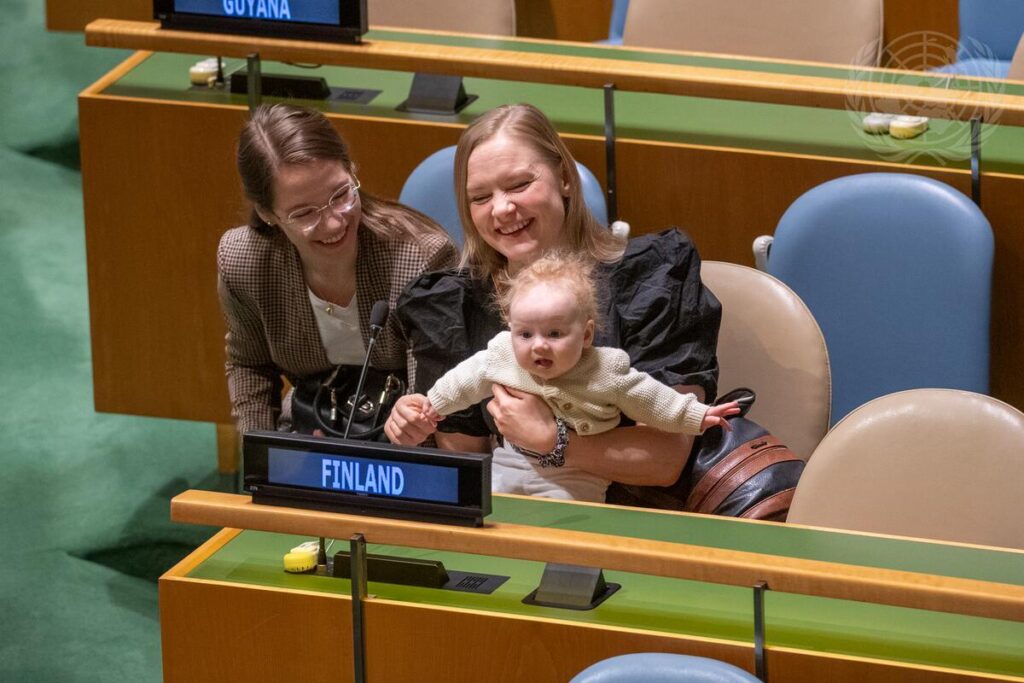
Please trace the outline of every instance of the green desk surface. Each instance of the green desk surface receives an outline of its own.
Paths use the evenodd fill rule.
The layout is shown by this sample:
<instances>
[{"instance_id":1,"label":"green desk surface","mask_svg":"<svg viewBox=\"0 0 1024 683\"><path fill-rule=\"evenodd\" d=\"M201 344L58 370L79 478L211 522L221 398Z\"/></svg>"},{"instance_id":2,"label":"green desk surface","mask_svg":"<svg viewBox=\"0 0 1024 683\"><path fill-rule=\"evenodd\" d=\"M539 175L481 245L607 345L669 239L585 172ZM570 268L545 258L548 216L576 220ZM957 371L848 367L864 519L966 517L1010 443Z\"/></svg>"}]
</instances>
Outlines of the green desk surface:
<instances>
[{"instance_id":1,"label":"green desk surface","mask_svg":"<svg viewBox=\"0 0 1024 683\"><path fill-rule=\"evenodd\" d=\"M778 525L752 524L721 519L658 514L641 510L587 506L495 496L494 513L488 520L684 543L1024 585L1024 553L836 533ZM449 569L510 576L494 594L486 595L370 583L370 594L390 600L746 642L752 642L752 594L748 589L607 570L605 578L624 587L596 610L581 612L524 605L520 600L537 586L543 569L542 563L476 555L371 545L370 552L443 561ZM1024 623L1013 622L772 592L766 596L766 629L768 645L976 671L1024 676ZM188 574L192 578L347 595L351 589L348 580L285 573L281 567L282 555L306 538L245 530ZM332 550L347 549L347 541L338 541Z\"/></svg>"},{"instance_id":2,"label":"green desk surface","mask_svg":"<svg viewBox=\"0 0 1024 683\"><path fill-rule=\"evenodd\" d=\"M860 114L850 111L619 91L615 103L618 138L809 155L870 162L895 162L930 168L969 168L969 124L933 118L929 131L914 140L898 141L887 136L871 136L860 130ZM562 133L603 136L603 93L597 89L472 78L465 79L467 91L480 97L457 116L439 117L402 113L394 109L408 96L412 73L327 66L310 69L270 62L263 64L263 72L323 76L331 86L382 90L371 103L363 105L335 101L303 103L337 113L391 119L467 124L476 116L500 104L529 101L543 109ZM103 95L247 106L247 97L205 88L189 88L187 68L203 56L156 53L104 90ZM995 125L984 126L982 154L984 172L1024 174L1024 128ZM720 58L653 53L639 53L660 58L721 61ZM226 60L228 74L243 65L242 60ZM571 45L565 49L600 49ZM426 41L432 36L409 34ZM812 70L826 67L804 66Z\"/></svg>"}]
</instances>

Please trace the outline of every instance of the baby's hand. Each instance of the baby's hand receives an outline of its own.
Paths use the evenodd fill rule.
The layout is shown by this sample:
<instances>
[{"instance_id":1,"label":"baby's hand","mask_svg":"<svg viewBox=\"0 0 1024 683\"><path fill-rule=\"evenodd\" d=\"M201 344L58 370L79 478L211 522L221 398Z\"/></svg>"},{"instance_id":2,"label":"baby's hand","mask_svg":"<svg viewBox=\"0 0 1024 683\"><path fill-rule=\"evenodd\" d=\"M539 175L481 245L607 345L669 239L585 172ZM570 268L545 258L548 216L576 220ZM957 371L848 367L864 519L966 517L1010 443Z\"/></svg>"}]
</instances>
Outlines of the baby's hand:
<instances>
[{"instance_id":1,"label":"baby's hand","mask_svg":"<svg viewBox=\"0 0 1024 683\"><path fill-rule=\"evenodd\" d=\"M440 421L444 420L444 416L440 415L434 408L430 402L427 399L421 407L421 412L424 417L432 423L435 428Z\"/></svg>"},{"instance_id":2,"label":"baby's hand","mask_svg":"<svg viewBox=\"0 0 1024 683\"><path fill-rule=\"evenodd\" d=\"M701 425L701 431L703 432L712 427L719 426L727 431L731 431L731 427L725 417L739 414L741 410L739 403L735 401L715 406L711 406L706 413Z\"/></svg>"},{"instance_id":3,"label":"baby's hand","mask_svg":"<svg viewBox=\"0 0 1024 683\"><path fill-rule=\"evenodd\" d=\"M412 401L415 411L408 421L430 434L432 434L437 431L437 424L444 419L434 408L427 397L420 395L411 395L416 400Z\"/></svg>"}]
</instances>

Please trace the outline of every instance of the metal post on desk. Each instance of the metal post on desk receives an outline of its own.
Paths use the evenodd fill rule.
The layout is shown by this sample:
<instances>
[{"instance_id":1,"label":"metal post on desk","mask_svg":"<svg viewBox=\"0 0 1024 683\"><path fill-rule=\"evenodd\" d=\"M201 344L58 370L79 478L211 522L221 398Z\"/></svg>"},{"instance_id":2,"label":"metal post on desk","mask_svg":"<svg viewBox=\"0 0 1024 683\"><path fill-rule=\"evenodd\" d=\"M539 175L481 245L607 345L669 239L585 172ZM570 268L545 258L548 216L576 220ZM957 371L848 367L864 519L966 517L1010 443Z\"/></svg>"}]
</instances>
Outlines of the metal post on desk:
<instances>
[{"instance_id":1,"label":"metal post on desk","mask_svg":"<svg viewBox=\"0 0 1024 683\"><path fill-rule=\"evenodd\" d=\"M366 673L364 628L364 601L367 596L367 568L366 543L364 535L356 532L350 539L350 571L352 614L354 683L365 683Z\"/></svg>"},{"instance_id":2,"label":"metal post on desk","mask_svg":"<svg viewBox=\"0 0 1024 683\"><path fill-rule=\"evenodd\" d=\"M261 68L261 60L258 53L252 53L247 56L247 83L248 105L251 114L261 103L262 97L261 87L262 85Z\"/></svg>"},{"instance_id":3,"label":"metal post on desk","mask_svg":"<svg viewBox=\"0 0 1024 683\"><path fill-rule=\"evenodd\" d=\"M972 199L979 208L981 207L981 172L980 168L981 160L981 142L982 116L974 116L970 121L971 151L971 193Z\"/></svg>"},{"instance_id":4,"label":"metal post on desk","mask_svg":"<svg viewBox=\"0 0 1024 683\"><path fill-rule=\"evenodd\" d=\"M604 123L606 158L607 198L607 206L609 226L618 219L617 204L617 190L615 144L615 120L614 103L615 85L610 83L603 86L604 96Z\"/></svg>"},{"instance_id":5,"label":"metal post on desk","mask_svg":"<svg viewBox=\"0 0 1024 683\"><path fill-rule=\"evenodd\" d=\"M765 620L764 595L768 588L767 581L758 581L753 587L754 607L753 611L754 623L754 642L755 674L757 678L766 683L768 679L765 652Z\"/></svg>"}]
</instances>

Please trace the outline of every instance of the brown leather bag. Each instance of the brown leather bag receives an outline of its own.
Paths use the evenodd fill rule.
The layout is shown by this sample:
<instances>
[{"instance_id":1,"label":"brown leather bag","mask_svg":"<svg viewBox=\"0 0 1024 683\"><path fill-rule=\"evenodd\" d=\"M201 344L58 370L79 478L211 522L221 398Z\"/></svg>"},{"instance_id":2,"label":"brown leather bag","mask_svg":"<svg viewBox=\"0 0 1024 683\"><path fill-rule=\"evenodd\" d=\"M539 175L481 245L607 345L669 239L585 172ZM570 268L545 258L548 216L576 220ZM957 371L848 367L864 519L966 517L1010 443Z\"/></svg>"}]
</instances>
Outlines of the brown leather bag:
<instances>
[{"instance_id":1,"label":"brown leather bag","mask_svg":"<svg viewBox=\"0 0 1024 683\"><path fill-rule=\"evenodd\" d=\"M737 389L719 398L717 404L740 399L744 412L728 419L732 430L713 429L704 434L689 463L691 487L684 506L687 511L785 522L797 482L804 468L804 462L778 439L762 427L744 416L755 398L750 389Z\"/></svg>"},{"instance_id":2,"label":"brown leather bag","mask_svg":"<svg viewBox=\"0 0 1024 683\"><path fill-rule=\"evenodd\" d=\"M686 467L676 484L668 487L642 487L613 484L609 489L607 501L611 503L785 522L797 482L804 468L804 462L775 437L757 423L744 416L755 399L754 391L743 388L732 391L718 399L717 404L737 400L741 402L742 414L728 418L732 431L714 427L697 439Z\"/></svg>"}]
</instances>

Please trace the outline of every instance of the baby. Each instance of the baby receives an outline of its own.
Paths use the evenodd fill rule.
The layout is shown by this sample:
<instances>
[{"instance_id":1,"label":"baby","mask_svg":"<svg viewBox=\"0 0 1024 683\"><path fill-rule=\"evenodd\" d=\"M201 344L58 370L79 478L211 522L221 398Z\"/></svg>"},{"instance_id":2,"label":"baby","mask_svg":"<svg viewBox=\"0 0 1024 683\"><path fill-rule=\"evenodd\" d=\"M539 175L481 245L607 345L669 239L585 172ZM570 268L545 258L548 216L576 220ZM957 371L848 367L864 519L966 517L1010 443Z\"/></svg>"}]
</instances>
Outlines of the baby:
<instances>
[{"instance_id":1,"label":"baby","mask_svg":"<svg viewBox=\"0 0 1024 683\"><path fill-rule=\"evenodd\" d=\"M569 427L582 437L600 433L618 427L621 412L636 421L669 432L698 434L715 425L728 429L727 416L740 413L736 402L710 407L699 402L694 394L682 394L631 367L628 353L618 349L593 346L597 315L597 304L589 264L572 256L548 255L517 272L499 302L510 329L495 336L487 347L440 377L421 402L421 425L433 427L446 415L464 409L488 397L495 383L542 397L558 419L560 428ZM574 467L562 466L558 458L513 447L496 449L492 466L492 489L497 492L602 502L609 481Z\"/></svg>"}]
</instances>

